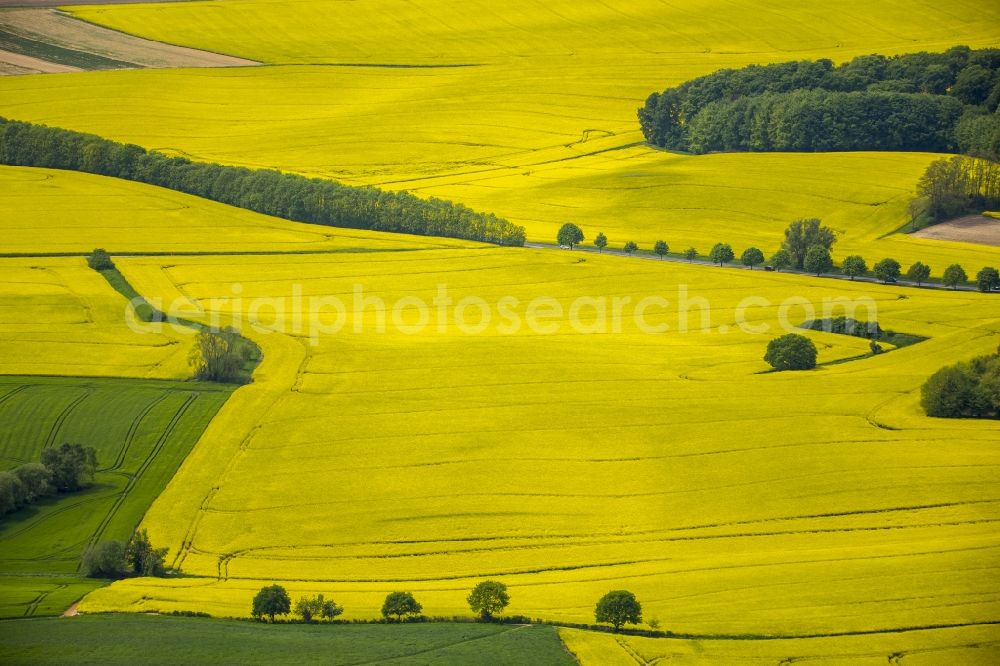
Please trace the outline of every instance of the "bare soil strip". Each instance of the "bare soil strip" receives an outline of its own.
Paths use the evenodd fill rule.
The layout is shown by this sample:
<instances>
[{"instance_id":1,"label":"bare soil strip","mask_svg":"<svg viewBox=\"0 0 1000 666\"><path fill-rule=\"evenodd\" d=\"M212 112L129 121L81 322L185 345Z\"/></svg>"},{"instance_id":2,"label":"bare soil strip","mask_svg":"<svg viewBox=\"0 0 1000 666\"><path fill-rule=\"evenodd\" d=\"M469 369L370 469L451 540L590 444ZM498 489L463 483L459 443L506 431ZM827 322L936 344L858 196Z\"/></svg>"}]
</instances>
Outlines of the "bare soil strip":
<instances>
[{"instance_id":1,"label":"bare soil strip","mask_svg":"<svg viewBox=\"0 0 1000 666\"><path fill-rule=\"evenodd\" d=\"M0 50L0 74L8 75L15 74L42 73L56 73L81 71L78 67L59 64L25 55L4 50Z\"/></svg>"},{"instance_id":2,"label":"bare soil strip","mask_svg":"<svg viewBox=\"0 0 1000 666\"><path fill-rule=\"evenodd\" d=\"M191 0L0 0L0 8L11 7L54 7L75 5L136 4L172 2L182 2Z\"/></svg>"},{"instance_id":3,"label":"bare soil strip","mask_svg":"<svg viewBox=\"0 0 1000 666\"><path fill-rule=\"evenodd\" d=\"M1000 219L979 215L970 215L964 217L934 225L913 233L912 235L918 237L939 240L959 241L994 246L1000 246Z\"/></svg>"},{"instance_id":4,"label":"bare soil strip","mask_svg":"<svg viewBox=\"0 0 1000 666\"><path fill-rule=\"evenodd\" d=\"M36 63L28 69L43 72L133 68L138 67L161 68L250 66L260 64L255 61L147 40L84 22L54 9L21 8L0 10L0 32L8 37L0 47L21 57L27 56L37 60L50 62L50 68L43 68ZM9 59L7 54L0 52L0 72L5 62L17 67L24 67L21 61ZM57 65L69 66L76 69L52 69Z\"/></svg>"}]
</instances>

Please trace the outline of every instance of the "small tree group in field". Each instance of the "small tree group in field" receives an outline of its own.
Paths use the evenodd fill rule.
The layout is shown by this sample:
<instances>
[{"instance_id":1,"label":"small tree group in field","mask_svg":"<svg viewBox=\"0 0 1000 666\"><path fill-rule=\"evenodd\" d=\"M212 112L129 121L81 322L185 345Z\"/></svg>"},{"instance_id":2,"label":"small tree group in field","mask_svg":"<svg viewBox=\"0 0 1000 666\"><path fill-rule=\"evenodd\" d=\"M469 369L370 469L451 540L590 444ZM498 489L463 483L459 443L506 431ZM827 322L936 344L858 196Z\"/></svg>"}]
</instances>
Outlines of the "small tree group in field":
<instances>
[{"instance_id":1,"label":"small tree group in field","mask_svg":"<svg viewBox=\"0 0 1000 666\"><path fill-rule=\"evenodd\" d=\"M633 241L627 241L623 247L623 251L626 255L630 255L634 253L639 249L637 244Z\"/></svg>"},{"instance_id":2,"label":"small tree group in field","mask_svg":"<svg viewBox=\"0 0 1000 666\"><path fill-rule=\"evenodd\" d=\"M205 328L200 331L189 355L189 365L195 368L195 375L197 380L227 383L242 383L246 381L245 364L251 360L254 354L254 349L251 343L242 337L235 328L216 330Z\"/></svg>"},{"instance_id":3,"label":"small tree group in field","mask_svg":"<svg viewBox=\"0 0 1000 666\"><path fill-rule=\"evenodd\" d=\"M564 223L557 233L557 241L560 246L565 246L572 250L574 246L580 243L584 240L584 235L580 227L573 223Z\"/></svg>"},{"instance_id":4,"label":"small tree group in field","mask_svg":"<svg viewBox=\"0 0 1000 666\"><path fill-rule=\"evenodd\" d=\"M929 378L922 388L921 404L928 416L955 418L1000 418L1000 347L995 354L978 357L969 361L940 369Z\"/></svg>"},{"instance_id":5,"label":"small tree group in field","mask_svg":"<svg viewBox=\"0 0 1000 666\"><path fill-rule=\"evenodd\" d=\"M798 334L791 333L769 341L764 358L773 368L780 371L789 370L806 370L815 368L817 361L817 351L813 342L808 338Z\"/></svg>"},{"instance_id":6,"label":"small tree group in field","mask_svg":"<svg viewBox=\"0 0 1000 666\"><path fill-rule=\"evenodd\" d=\"M387 595L384 601L381 611L383 617L387 619L395 618L395 621L402 622L405 618L409 618L419 616L422 611L422 606L410 592L396 591Z\"/></svg>"},{"instance_id":7,"label":"small tree group in field","mask_svg":"<svg viewBox=\"0 0 1000 666\"><path fill-rule=\"evenodd\" d=\"M698 255L697 249L690 247L684 251L683 256L689 263L693 261Z\"/></svg>"},{"instance_id":8,"label":"small tree group in field","mask_svg":"<svg viewBox=\"0 0 1000 666\"><path fill-rule=\"evenodd\" d=\"M319 618L327 620L332 620L342 614L344 609L333 601L325 599L323 594L319 594L311 597L303 596L295 603L295 611L306 623L310 623Z\"/></svg>"},{"instance_id":9,"label":"small tree group in field","mask_svg":"<svg viewBox=\"0 0 1000 666\"><path fill-rule=\"evenodd\" d=\"M625 624L638 624L642 622L642 612L641 605L633 593L626 590L616 590L607 593L598 601L595 610L595 620L599 623L611 624L616 632Z\"/></svg>"},{"instance_id":10,"label":"small tree group in field","mask_svg":"<svg viewBox=\"0 0 1000 666\"><path fill-rule=\"evenodd\" d=\"M77 444L63 443L59 448L53 447L43 449L39 463L26 463L8 471L0 471L0 516L15 512L26 506L58 493L66 493L79 491L93 485L98 462L95 449Z\"/></svg>"},{"instance_id":11,"label":"small tree group in field","mask_svg":"<svg viewBox=\"0 0 1000 666\"><path fill-rule=\"evenodd\" d=\"M487 580L476 585L466 599L471 610L479 615L483 621L490 621L508 605L510 600L506 585L498 581Z\"/></svg>"},{"instance_id":12,"label":"small tree group in field","mask_svg":"<svg viewBox=\"0 0 1000 666\"><path fill-rule=\"evenodd\" d=\"M116 268L109 254L103 248L96 248L87 257L87 261L89 268L98 271L110 270Z\"/></svg>"},{"instance_id":13,"label":"small tree group in field","mask_svg":"<svg viewBox=\"0 0 1000 666\"><path fill-rule=\"evenodd\" d=\"M668 254L669 250L669 246L666 242L662 240L657 240L654 246L654 252L661 260Z\"/></svg>"},{"instance_id":14,"label":"small tree group in field","mask_svg":"<svg viewBox=\"0 0 1000 666\"><path fill-rule=\"evenodd\" d=\"M119 578L127 576L141 576L162 577L166 573L165 558L169 548L154 548L145 528L135 531L129 541L125 544L116 540L107 540L98 542L86 550L82 559L82 569L87 576L99 578Z\"/></svg>"}]
</instances>

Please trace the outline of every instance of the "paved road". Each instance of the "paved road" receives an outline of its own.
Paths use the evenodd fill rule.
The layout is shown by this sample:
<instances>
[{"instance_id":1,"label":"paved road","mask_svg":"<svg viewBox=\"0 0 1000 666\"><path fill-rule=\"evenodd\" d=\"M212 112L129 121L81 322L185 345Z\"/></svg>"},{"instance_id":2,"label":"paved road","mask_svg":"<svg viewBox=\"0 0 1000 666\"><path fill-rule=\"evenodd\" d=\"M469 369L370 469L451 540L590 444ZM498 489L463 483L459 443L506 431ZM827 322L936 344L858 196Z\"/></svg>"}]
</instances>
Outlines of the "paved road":
<instances>
[{"instance_id":1,"label":"paved road","mask_svg":"<svg viewBox=\"0 0 1000 666\"><path fill-rule=\"evenodd\" d=\"M590 246L578 246L572 250L564 249L556 244L532 242L526 242L525 247L535 249L556 250L564 252L587 253L599 253L597 249ZM647 252L639 252L630 256L621 250L607 248L600 254L618 256L633 259L660 261L659 257ZM934 289L952 291L952 288L936 283L925 283L921 285L901 279L895 283L887 286L899 286L923 289ZM694 264L712 267L719 269L717 265L704 259L696 259L689 261L684 258L676 256L665 256L662 261L686 264ZM783 273L799 274L811 277L852 281L848 276L837 274L824 274L817 276L811 273L796 269L783 269ZM875 277L865 276L854 278L853 282L861 282L877 284L884 284ZM721 267L722 269L737 270L748 270L748 268L738 263L730 263ZM955 291L979 292L977 287L970 285L956 287ZM763 267L754 270L763 271ZM994 291L995 294L1000 294L1000 291Z\"/></svg>"}]
</instances>

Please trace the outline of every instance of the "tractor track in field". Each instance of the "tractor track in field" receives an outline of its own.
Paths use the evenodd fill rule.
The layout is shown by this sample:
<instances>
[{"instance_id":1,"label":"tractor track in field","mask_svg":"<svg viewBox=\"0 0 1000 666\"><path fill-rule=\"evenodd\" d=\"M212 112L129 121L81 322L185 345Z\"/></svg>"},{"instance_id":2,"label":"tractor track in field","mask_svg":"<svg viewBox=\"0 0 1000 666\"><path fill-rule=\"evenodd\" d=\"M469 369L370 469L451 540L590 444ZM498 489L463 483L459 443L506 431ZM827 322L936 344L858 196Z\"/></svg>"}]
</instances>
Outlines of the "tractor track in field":
<instances>
[{"instance_id":1,"label":"tractor track in field","mask_svg":"<svg viewBox=\"0 0 1000 666\"><path fill-rule=\"evenodd\" d=\"M57 417L52 426L44 444L43 448L47 449L52 447L58 438L58 434L65 422L75 409L87 398L93 394L93 388L84 388L82 395L70 402Z\"/></svg>"},{"instance_id":2,"label":"tractor track in field","mask_svg":"<svg viewBox=\"0 0 1000 666\"><path fill-rule=\"evenodd\" d=\"M159 437L149 453L134 474L130 475L128 482L102 520L88 542L87 548L92 547L100 538L132 490L169 440L177 425L185 415L190 407L200 395L196 392L190 394L185 401L178 409Z\"/></svg>"},{"instance_id":3,"label":"tractor track in field","mask_svg":"<svg viewBox=\"0 0 1000 666\"><path fill-rule=\"evenodd\" d=\"M68 587L68 584L60 584L53 588L42 592L31 601L26 608L23 615L25 617L32 617L43 600L51 593Z\"/></svg>"},{"instance_id":4,"label":"tractor track in field","mask_svg":"<svg viewBox=\"0 0 1000 666\"><path fill-rule=\"evenodd\" d=\"M159 404L174 394L165 392L145 406L143 410L135 417L131 423L124 442L115 461L111 466L100 471L110 472L120 469L134 440L140 426L145 417Z\"/></svg>"}]
</instances>

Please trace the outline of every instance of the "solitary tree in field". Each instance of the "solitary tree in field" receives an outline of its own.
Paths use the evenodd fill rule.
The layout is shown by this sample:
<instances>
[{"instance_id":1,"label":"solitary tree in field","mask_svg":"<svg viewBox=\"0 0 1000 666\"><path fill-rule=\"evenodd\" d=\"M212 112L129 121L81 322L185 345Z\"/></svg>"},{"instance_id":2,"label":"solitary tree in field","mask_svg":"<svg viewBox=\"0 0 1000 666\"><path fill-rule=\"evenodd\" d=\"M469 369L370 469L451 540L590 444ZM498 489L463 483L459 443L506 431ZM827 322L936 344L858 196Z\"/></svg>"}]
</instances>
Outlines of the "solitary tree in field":
<instances>
[{"instance_id":1,"label":"solitary tree in field","mask_svg":"<svg viewBox=\"0 0 1000 666\"><path fill-rule=\"evenodd\" d=\"M813 342L807 337L797 334L787 334L769 342L764 360L777 370L803 370L815 368L817 357L817 351Z\"/></svg>"},{"instance_id":2,"label":"solitary tree in field","mask_svg":"<svg viewBox=\"0 0 1000 666\"><path fill-rule=\"evenodd\" d=\"M599 232L594 241L594 245L599 249L599 253L602 253L604 248L608 246L608 240L606 236L603 232Z\"/></svg>"},{"instance_id":3,"label":"solitary tree in field","mask_svg":"<svg viewBox=\"0 0 1000 666\"><path fill-rule=\"evenodd\" d=\"M422 605L417 602L413 595L409 592L392 592L386 596L381 612L384 618L389 618L395 615L397 621L401 622L404 616L414 616L420 614L422 610Z\"/></svg>"},{"instance_id":4,"label":"solitary tree in field","mask_svg":"<svg viewBox=\"0 0 1000 666\"><path fill-rule=\"evenodd\" d=\"M820 245L813 245L807 252L805 258L803 268L811 273L817 275L830 272L833 267L833 263L832 258L828 249Z\"/></svg>"},{"instance_id":5,"label":"solitary tree in field","mask_svg":"<svg viewBox=\"0 0 1000 666\"><path fill-rule=\"evenodd\" d=\"M794 260L790 252L784 248L780 248L772 257L770 263L774 269L779 271L783 269L787 269L793 265Z\"/></svg>"},{"instance_id":6,"label":"solitary tree in field","mask_svg":"<svg viewBox=\"0 0 1000 666\"><path fill-rule=\"evenodd\" d=\"M931 271L929 266L919 261L917 261L909 267L906 275L908 279L920 285L930 277Z\"/></svg>"},{"instance_id":7,"label":"solitary tree in field","mask_svg":"<svg viewBox=\"0 0 1000 666\"><path fill-rule=\"evenodd\" d=\"M623 247L623 251L628 255L632 254L638 250L637 244L633 241L627 241Z\"/></svg>"},{"instance_id":8,"label":"solitary tree in field","mask_svg":"<svg viewBox=\"0 0 1000 666\"><path fill-rule=\"evenodd\" d=\"M557 241L560 246L567 246L572 250L574 246L580 243L584 240L584 235L580 227L573 223L565 223L559 230L557 234Z\"/></svg>"},{"instance_id":9,"label":"solitary tree in field","mask_svg":"<svg viewBox=\"0 0 1000 666\"><path fill-rule=\"evenodd\" d=\"M721 267L724 263L730 263L734 258L734 252L729 244L721 243L717 243L711 250L709 256L711 261L717 264Z\"/></svg>"},{"instance_id":10,"label":"solitary tree in field","mask_svg":"<svg viewBox=\"0 0 1000 666\"><path fill-rule=\"evenodd\" d=\"M851 255L844 259L841 269L843 274L849 276L852 281L853 281L855 277L866 275L868 268L866 262L860 255Z\"/></svg>"},{"instance_id":11,"label":"solitary tree in field","mask_svg":"<svg viewBox=\"0 0 1000 666\"><path fill-rule=\"evenodd\" d=\"M741 262L744 266L748 266L752 270L755 265L763 264L764 260L764 256L762 251L758 248L754 247L749 247L741 254Z\"/></svg>"},{"instance_id":12,"label":"solitary tree in field","mask_svg":"<svg viewBox=\"0 0 1000 666\"><path fill-rule=\"evenodd\" d=\"M691 247L684 251L683 255L690 263L696 258L698 254L696 248Z\"/></svg>"},{"instance_id":13,"label":"solitary tree in field","mask_svg":"<svg viewBox=\"0 0 1000 666\"><path fill-rule=\"evenodd\" d=\"M985 267L977 273L976 280L978 288L981 292L988 292L1000 286L1000 273L996 268L990 267Z\"/></svg>"},{"instance_id":14,"label":"solitary tree in field","mask_svg":"<svg viewBox=\"0 0 1000 666\"><path fill-rule=\"evenodd\" d=\"M637 624L642 621L641 612L641 606L634 594L626 590L617 590L606 593L598 602L595 609L595 618L598 623L612 624L616 632L626 623Z\"/></svg>"},{"instance_id":15,"label":"solitary tree in field","mask_svg":"<svg viewBox=\"0 0 1000 666\"><path fill-rule=\"evenodd\" d=\"M885 258L875 264L873 271L874 275L884 283L886 283L897 280L901 274L901 267L898 261L891 258Z\"/></svg>"},{"instance_id":16,"label":"solitary tree in field","mask_svg":"<svg viewBox=\"0 0 1000 666\"><path fill-rule=\"evenodd\" d=\"M281 585L272 585L261 588L253 600L252 607L252 615L255 619L260 620L265 616L269 617L273 624L276 615L285 615L289 613L291 609L291 602L286 590Z\"/></svg>"},{"instance_id":17,"label":"solitary tree in field","mask_svg":"<svg viewBox=\"0 0 1000 666\"><path fill-rule=\"evenodd\" d=\"M820 219L813 218L797 220L789 225L785 232L783 247L789 251L796 267L803 268L807 252L813 245L819 245L830 251L836 240L835 233L828 227L821 225Z\"/></svg>"},{"instance_id":18,"label":"solitary tree in field","mask_svg":"<svg viewBox=\"0 0 1000 666\"><path fill-rule=\"evenodd\" d=\"M960 285L966 285L968 278L965 271L959 264L952 264L946 268L943 274L943 283L953 289Z\"/></svg>"},{"instance_id":19,"label":"solitary tree in field","mask_svg":"<svg viewBox=\"0 0 1000 666\"><path fill-rule=\"evenodd\" d=\"M508 605L510 600L505 584L495 581L488 580L480 583L475 587L467 598L471 611L478 613L483 620L488 620L500 612Z\"/></svg>"},{"instance_id":20,"label":"solitary tree in field","mask_svg":"<svg viewBox=\"0 0 1000 666\"><path fill-rule=\"evenodd\" d=\"M657 240L654 246L654 253L659 256L661 260L669 251L669 247L667 243L662 240Z\"/></svg>"}]
</instances>

